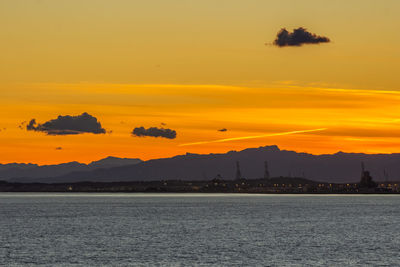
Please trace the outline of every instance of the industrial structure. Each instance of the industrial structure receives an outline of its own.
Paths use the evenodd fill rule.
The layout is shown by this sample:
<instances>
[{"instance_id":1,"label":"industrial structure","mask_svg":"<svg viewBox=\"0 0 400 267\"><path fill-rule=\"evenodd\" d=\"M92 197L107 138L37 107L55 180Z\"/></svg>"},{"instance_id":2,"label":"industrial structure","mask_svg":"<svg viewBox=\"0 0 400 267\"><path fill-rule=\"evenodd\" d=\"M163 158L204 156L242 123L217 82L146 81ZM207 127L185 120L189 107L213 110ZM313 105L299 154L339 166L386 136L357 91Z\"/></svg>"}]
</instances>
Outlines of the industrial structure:
<instances>
[{"instance_id":1,"label":"industrial structure","mask_svg":"<svg viewBox=\"0 0 400 267\"><path fill-rule=\"evenodd\" d=\"M236 161L236 179L238 180L242 179L242 174L241 174L239 161Z\"/></svg>"},{"instance_id":2,"label":"industrial structure","mask_svg":"<svg viewBox=\"0 0 400 267\"><path fill-rule=\"evenodd\" d=\"M269 179L270 177L269 169L268 167L268 163L266 160L264 163L264 179Z\"/></svg>"}]
</instances>

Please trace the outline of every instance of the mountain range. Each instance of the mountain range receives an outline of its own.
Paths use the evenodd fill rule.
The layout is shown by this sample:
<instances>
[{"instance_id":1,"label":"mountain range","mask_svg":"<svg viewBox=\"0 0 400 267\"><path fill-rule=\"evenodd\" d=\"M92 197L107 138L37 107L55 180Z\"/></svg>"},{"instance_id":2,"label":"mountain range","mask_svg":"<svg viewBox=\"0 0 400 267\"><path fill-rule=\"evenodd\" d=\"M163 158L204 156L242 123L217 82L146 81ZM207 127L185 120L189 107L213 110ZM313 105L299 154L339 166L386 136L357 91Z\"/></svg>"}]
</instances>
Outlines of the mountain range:
<instances>
[{"instance_id":1,"label":"mountain range","mask_svg":"<svg viewBox=\"0 0 400 267\"><path fill-rule=\"evenodd\" d=\"M109 168L128 165L136 164L142 162L140 159L120 158L110 156L110 157L105 158L98 161L94 161L89 164L80 163L75 161L75 162L64 163L55 165L44 165L40 166L36 164L27 163L20 163L0 164L0 180L10 181L10 180L33 181L37 179L40 180L44 178L48 178L61 176L72 172L81 171L81 172L104 168Z\"/></svg>"},{"instance_id":2,"label":"mountain range","mask_svg":"<svg viewBox=\"0 0 400 267\"><path fill-rule=\"evenodd\" d=\"M257 148L251 148L240 151L232 151L221 154L186 154L173 157L143 161L139 159L124 159L111 157L88 164L73 162L56 165L39 166L34 164L12 164L0 165L0 180L19 182L39 182L52 183L90 181L110 182L115 181L147 181L180 179L181 180L207 180L212 179L219 175L224 179L236 179L236 162L239 162L242 176L248 179L264 177L264 162L268 161L270 177L302 177L323 182L359 182L361 174L361 161L375 180L400 180L400 154L370 154L338 152L334 154L316 155L280 149L276 146L266 146Z\"/></svg>"}]
</instances>

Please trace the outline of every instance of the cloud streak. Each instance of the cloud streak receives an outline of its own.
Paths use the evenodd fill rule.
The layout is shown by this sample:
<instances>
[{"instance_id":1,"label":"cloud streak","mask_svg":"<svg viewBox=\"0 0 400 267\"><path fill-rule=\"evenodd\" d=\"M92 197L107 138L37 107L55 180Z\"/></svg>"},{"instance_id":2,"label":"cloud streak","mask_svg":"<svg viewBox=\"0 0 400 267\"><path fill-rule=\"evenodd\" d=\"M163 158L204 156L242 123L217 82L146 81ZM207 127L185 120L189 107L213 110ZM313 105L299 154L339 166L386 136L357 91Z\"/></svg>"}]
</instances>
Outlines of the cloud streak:
<instances>
[{"instance_id":1,"label":"cloud streak","mask_svg":"<svg viewBox=\"0 0 400 267\"><path fill-rule=\"evenodd\" d=\"M186 146L199 145L213 143L217 143L233 141L242 140L252 139L268 137L279 136L290 135L297 134L314 132L327 130L327 128L318 128L320 129L302 130L294 131L277 133L252 136L238 137L221 139L209 141L203 141L190 143L182 144L178 145L181 146Z\"/></svg>"},{"instance_id":2,"label":"cloud streak","mask_svg":"<svg viewBox=\"0 0 400 267\"><path fill-rule=\"evenodd\" d=\"M279 31L273 44L280 47L291 46L301 46L304 44L313 44L326 43L331 42L329 38L323 36L319 36L313 33L309 32L304 28L300 27L296 29L295 29L291 32L287 31L286 28L283 28Z\"/></svg>"}]
</instances>

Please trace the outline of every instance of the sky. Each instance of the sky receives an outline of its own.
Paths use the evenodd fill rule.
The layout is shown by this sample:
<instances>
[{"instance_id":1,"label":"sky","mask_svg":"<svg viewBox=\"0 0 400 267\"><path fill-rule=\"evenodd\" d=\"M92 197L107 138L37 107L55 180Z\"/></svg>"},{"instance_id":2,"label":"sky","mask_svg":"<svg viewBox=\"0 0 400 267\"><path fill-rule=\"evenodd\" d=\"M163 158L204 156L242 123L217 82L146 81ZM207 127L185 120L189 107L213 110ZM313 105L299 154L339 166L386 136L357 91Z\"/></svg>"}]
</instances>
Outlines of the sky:
<instances>
[{"instance_id":1,"label":"sky","mask_svg":"<svg viewBox=\"0 0 400 267\"><path fill-rule=\"evenodd\" d=\"M393 0L290 0L200 0L144 0L0 0L0 163L23 162L50 164L72 161L87 162L110 156L150 159L167 157L187 153L218 153L276 144L282 149L319 154L338 152L400 153L400 37L399 0ZM55 134L47 129L54 126L58 116L78 118L86 112L101 124L98 132L75 132L71 134ZM282 27L290 32L300 26L317 35L329 38L330 42L279 47L273 43ZM28 131L27 126L33 118L37 124ZM164 135L167 128L176 135ZM135 127L145 135L136 135Z\"/></svg>"}]
</instances>

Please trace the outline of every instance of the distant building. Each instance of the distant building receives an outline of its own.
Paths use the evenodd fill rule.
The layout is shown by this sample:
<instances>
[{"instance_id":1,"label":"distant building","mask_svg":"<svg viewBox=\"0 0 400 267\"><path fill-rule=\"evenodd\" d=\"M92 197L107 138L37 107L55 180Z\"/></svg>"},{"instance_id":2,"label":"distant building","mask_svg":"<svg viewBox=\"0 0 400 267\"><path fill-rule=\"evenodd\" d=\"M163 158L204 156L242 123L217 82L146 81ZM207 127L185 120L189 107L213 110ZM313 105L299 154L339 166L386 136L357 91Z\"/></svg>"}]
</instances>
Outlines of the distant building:
<instances>
[{"instance_id":1,"label":"distant building","mask_svg":"<svg viewBox=\"0 0 400 267\"><path fill-rule=\"evenodd\" d=\"M218 175L213 179L210 181L215 185L217 185L223 181L222 176L220 174L216 174Z\"/></svg>"},{"instance_id":2,"label":"distant building","mask_svg":"<svg viewBox=\"0 0 400 267\"><path fill-rule=\"evenodd\" d=\"M365 166L363 162L361 164L361 174L362 172L361 179L359 185L360 187L365 188L373 188L377 186L377 185L373 180L370 174L370 172L365 170Z\"/></svg>"}]
</instances>

